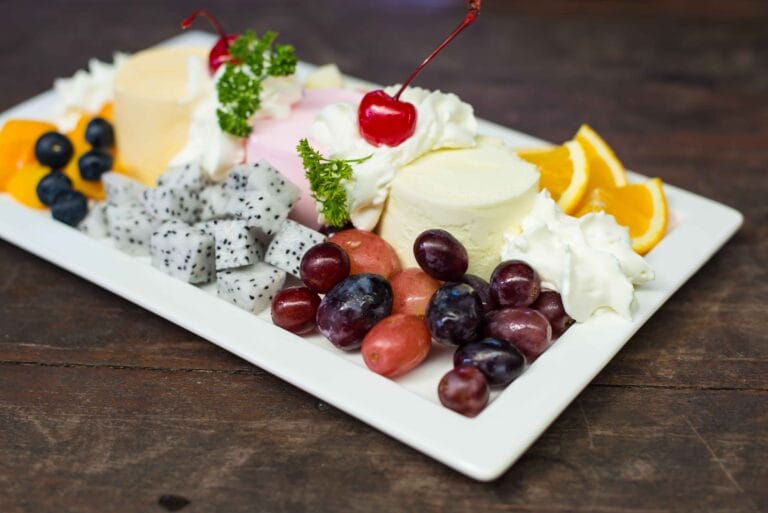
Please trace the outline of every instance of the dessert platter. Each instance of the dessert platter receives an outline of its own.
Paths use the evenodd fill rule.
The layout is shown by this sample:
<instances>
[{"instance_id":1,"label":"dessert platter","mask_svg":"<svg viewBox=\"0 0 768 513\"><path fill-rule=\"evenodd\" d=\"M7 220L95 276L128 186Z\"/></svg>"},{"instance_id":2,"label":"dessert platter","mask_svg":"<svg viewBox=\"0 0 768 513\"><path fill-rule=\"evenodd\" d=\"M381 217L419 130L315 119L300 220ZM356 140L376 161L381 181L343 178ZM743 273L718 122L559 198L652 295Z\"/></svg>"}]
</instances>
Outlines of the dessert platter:
<instances>
[{"instance_id":1,"label":"dessert platter","mask_svg":"<svg viewBox=\"0 0 768 513\"><path fill-rule=\"evenodd\" d=\"M55 81L53 90L15 107L0 116L0 234L2 238L122 296L286 380L475 479L492 480L512 465L656 310L737 231L742 219L736 210L626 170L605 141L585 124L571 140L556 146L476 118L470 105L454 94L414 86L417 76L440 51L480 17L480 1L470 2L463 21L403 83L384 88L342 75L334 64L317 67L298 61L293 48L273 33L228 35L210 13L199 9L181 24L185 29L204 16L219 34L188 31L165 43L133 55L116 54L112 63L91 60L87 69Z\"/></svg>"}]
</instances>

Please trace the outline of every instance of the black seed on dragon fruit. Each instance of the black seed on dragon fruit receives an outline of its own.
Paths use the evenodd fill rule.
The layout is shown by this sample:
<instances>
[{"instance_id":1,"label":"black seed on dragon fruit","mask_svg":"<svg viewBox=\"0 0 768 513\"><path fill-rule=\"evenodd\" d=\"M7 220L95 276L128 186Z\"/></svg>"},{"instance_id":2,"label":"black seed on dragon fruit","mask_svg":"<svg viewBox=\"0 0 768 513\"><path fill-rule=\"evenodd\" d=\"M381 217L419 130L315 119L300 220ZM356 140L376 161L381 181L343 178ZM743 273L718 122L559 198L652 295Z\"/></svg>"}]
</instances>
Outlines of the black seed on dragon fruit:
<instances>
[{"instance_id":1,"label":"black seed on dragon fruit","mask_svg":"<svg viewBox=\"0 0 768 513\"><path fill-rule=\"evenodd\" d=\"M109 232L106 215L106 203L92 203L86 216L77 226L78 230L93 238L104 238L109 236Z\"/></svg>"},{"instance_id":2,"label":"black seed on dragon fruit","mask_svg":"<svg viewBox=\"0 0 768 513\"><path fill-rule=\"evenodd\" d=\"M101 179L105 189L106 201L108 204L121 206L136 205L140 200L140 196L147 188L141 183L121 174L114 172L108 172L103 174Z\"/></svg>"},{"instance_id":3,"label":"black seed on dragon fruit","mask_svg":"<svg viewBox=\"0 0 768 513\"><path fill-rule=\"evenodd\" d=\"M245 310L255 314L259 313L269 307L274 297L282 288L285 282L286 276L285 272L263 262L259 262L254 265L237 269L221 271L217 272L217 291L219 297Z\"/></svg>"},{"instance_id":4,"label":"black seed on dragon fruit","mask_svg":"<svg viewBox=\"0 0 768 513\"><path fill-rule=\"evenodd\" d=\"M218 271L247 266L263 259L264 251L261 245L256 239L251 228L242 220L224 220L216 224L214 228L216 270Z\"/></svg>"},{"instance_id":5,"label":"black seed on dragon fruit","mask_svg":"<svg viewBox=\"0 0 768 513\"><path fill-rule=\"evenodd\" d=\"M285 271L300 278L300 262L305 253L312 247L326 240L325 236L292 220L286 220L281 229L276 233L267 250L265 262Z\"/></svg>"},{"instance_id":6,"label":"black seed on dragon fruit","mask_svg":"<svg viewBox=\"0 0 768 513\"><path fill-rule=\"evenodd\" d=\"M289 211L287 207L264 192L258 191L242 191L233 194L227 206L227 211L236 218L245 220L248 226L257 230L259 238L272 236L279 230L287 218Z\"/></svg>"},{"instance_id":7,"label":"black seed on dragon fruit","mask_svg":"<svg viewBox=\"0 0 768 513\"><path fill-rule=\"evenodd\" d=\"M215 273L214 238L210 235L179 221L166 221L151 235L150 248L151 262L154 267L173 277L194 284L211 282Z\"/></svg>"},{"instance_id":8,"label":"black seed on dragon fruit","mask_svg":"<svg viewBox=\"0 0 768 513\"><path fill-rule=\"evenodd\" d=\"M227 206L230 199L230 193L225 184L221 183L208 186L199 193L199 220L204 221L227 218L229 214L227 210Z\"/></svg>"},{"instance_id":9,"label":"black seed on dragon fruit","mask_svg":"<svg viewBox=\"0 0 768 513\"><path fill-rule=\"evenodd\" d=\"M147 189L141 195L140 200L145 209L154 217L162 221L174 220L179 220L188 223L192 223L198 220L197 218L200 207L199 193L195 191L169 186L159 186L154 189Z\"/></svg>"},{"instance_id":10,"label":"black seed on dragon fruit","mask_svg":"<svg viewBox=\"0 0 768 513\"><path fill-rule=\"evenodd\" d=\"M226 221L227 220L213 219L215 220L201 221L194 224L193 227L213 236L215 235L215 229L218 224Z\"/></svg>"},{"instance_id":11,"label":"black seed on dragon fruit","mask_svg":"<svg viewBox=\"0 0 768 513\"><path fill-rule=\"evenodd\" d=\"M107 204L106 209L106 217L109 234L114 243L116 248L130 255L148 255L150 238L155 229L160 223L152 217L138 205L119 206Z\"/></svg>"}]
</instances>

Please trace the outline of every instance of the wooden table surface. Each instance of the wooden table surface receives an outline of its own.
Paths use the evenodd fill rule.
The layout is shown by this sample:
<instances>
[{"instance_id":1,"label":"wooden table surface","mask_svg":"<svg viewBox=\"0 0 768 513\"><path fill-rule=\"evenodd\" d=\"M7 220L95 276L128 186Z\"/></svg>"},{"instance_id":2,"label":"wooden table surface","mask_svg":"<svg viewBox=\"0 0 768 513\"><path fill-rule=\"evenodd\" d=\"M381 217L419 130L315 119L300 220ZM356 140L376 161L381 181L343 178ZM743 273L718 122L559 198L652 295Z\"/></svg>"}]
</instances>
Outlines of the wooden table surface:
<instances>
[{"instance_id":1,"label":"wooden table surface","mask_svg":"<svg viewBox=\"0 0 768 513\"><path fill-rule=\"evenodd\" d=\"M420 85L457 92L474 106L478 115L550 140L565 140L585 121L604 135L629 167L735 207L746 215L744 228L654 316L511 470L490 485L471 481L347 415L160 318L4 242L0 242L0 502L1 512L164 512L158 498L171 494L190 501L183 512L527 511L534 512L768 511L768 275L765 262L768 255L768 4L763 1L555 1L507 2L487 0L481 22L419 78ZM383 83L398 82L461 17L460 0L277 1L229 0L214 8L231 31L278 29L306 61L337 62L345 72ZM53 78L70 74L92 56L107 58L113 50L136 51L178 33L178 22L196 2L49 0L45 2L0 1L0 107L5 108L49 87Z\"/></svg>"}]
</instances>

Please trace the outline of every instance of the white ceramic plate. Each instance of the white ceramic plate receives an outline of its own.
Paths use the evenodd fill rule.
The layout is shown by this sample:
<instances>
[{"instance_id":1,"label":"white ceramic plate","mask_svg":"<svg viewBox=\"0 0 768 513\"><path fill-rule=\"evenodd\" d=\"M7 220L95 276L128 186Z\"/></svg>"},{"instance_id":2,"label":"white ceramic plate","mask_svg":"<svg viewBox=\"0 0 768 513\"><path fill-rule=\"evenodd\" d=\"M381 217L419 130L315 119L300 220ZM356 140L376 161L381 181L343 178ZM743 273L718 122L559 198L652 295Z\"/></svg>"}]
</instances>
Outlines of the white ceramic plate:
<instances>
[{"instance_id":1,"label":"white ceramic plate","mask_svg":"<svg viewBox=\"0 0 768 513\"><path fill-rule=\"evenodd\" d=\"M479 480L493 480L513 464L624 345L647 319L734 234L743 221L740 212L672 186L665 187L672 216L668 235L646 258L656 272L656 280L637 290L637 306L631 321L607 314L573 327L474 419L466 418L439 405L436 390L440 378L451 366L451 351L437 348L422 366L395 382L368 371L358 353L343 353L319 336L300 338L270 324L268 312L256 317L214 296L211 285L203 289L172 279L149 265L148 258L130 257L113 248L110 242L94 240L50 218L49 213L27 209L5 194L0 194L0 237L129 300L181 326L331 404L466 475ZM0 115L0 123L13 117L49 118L53 110L54 93L46 92ZM482 120L481 132L502 138L514 147L541 145L545 142ZM208 45L214 40L209 34L191 31L165 44ZM312 66L301 64L300 72L306 73ZM631 181L642 179L640 175L630 174Z\"/></svg>"}]
</instances>

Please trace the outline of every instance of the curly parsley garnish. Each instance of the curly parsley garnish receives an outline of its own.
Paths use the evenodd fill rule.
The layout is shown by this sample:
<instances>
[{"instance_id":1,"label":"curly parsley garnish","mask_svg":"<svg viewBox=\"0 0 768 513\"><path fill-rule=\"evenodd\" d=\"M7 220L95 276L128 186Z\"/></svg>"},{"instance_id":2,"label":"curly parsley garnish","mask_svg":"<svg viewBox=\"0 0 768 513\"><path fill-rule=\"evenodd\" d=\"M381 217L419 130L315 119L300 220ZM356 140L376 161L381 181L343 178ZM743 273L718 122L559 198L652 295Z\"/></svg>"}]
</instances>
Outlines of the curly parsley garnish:
<instances>
[{"instance_id":1,"label":"curly parsley garnish","mask_svg":"<svg viewBox=\"0 0 768 513\"><path fill-rule=\"evenodd\" d=\"M217 111L218 122L223 131L239 137L246 137L253 131L248 120L260 107L261 103L262 81L269 76L289 76L295 72L297 61L293 45L273 45L278 33L268 31L260 38L252 31L247 31L230 44L229 52L233 60L227 63L224 71L217 84L217 91L220 107Z\"/></svg>"},{"instance_id":2,"label":"curly parsley garnish","mask_svg":"<svg viewBox=\"0 0 768 513\"><path fill-rule=\"evenodd\" d=\"M346 160L325 158L309 144L306 138L300 141L297 147L297 151L302 160L313 198L321 205L321 213L330 226L339 227L344 226L349 219L349 205L344 182L351 179L353 175L352 164L361 163L371 158L371 154L365 158Z\"/></svg>"}]
</instances>

